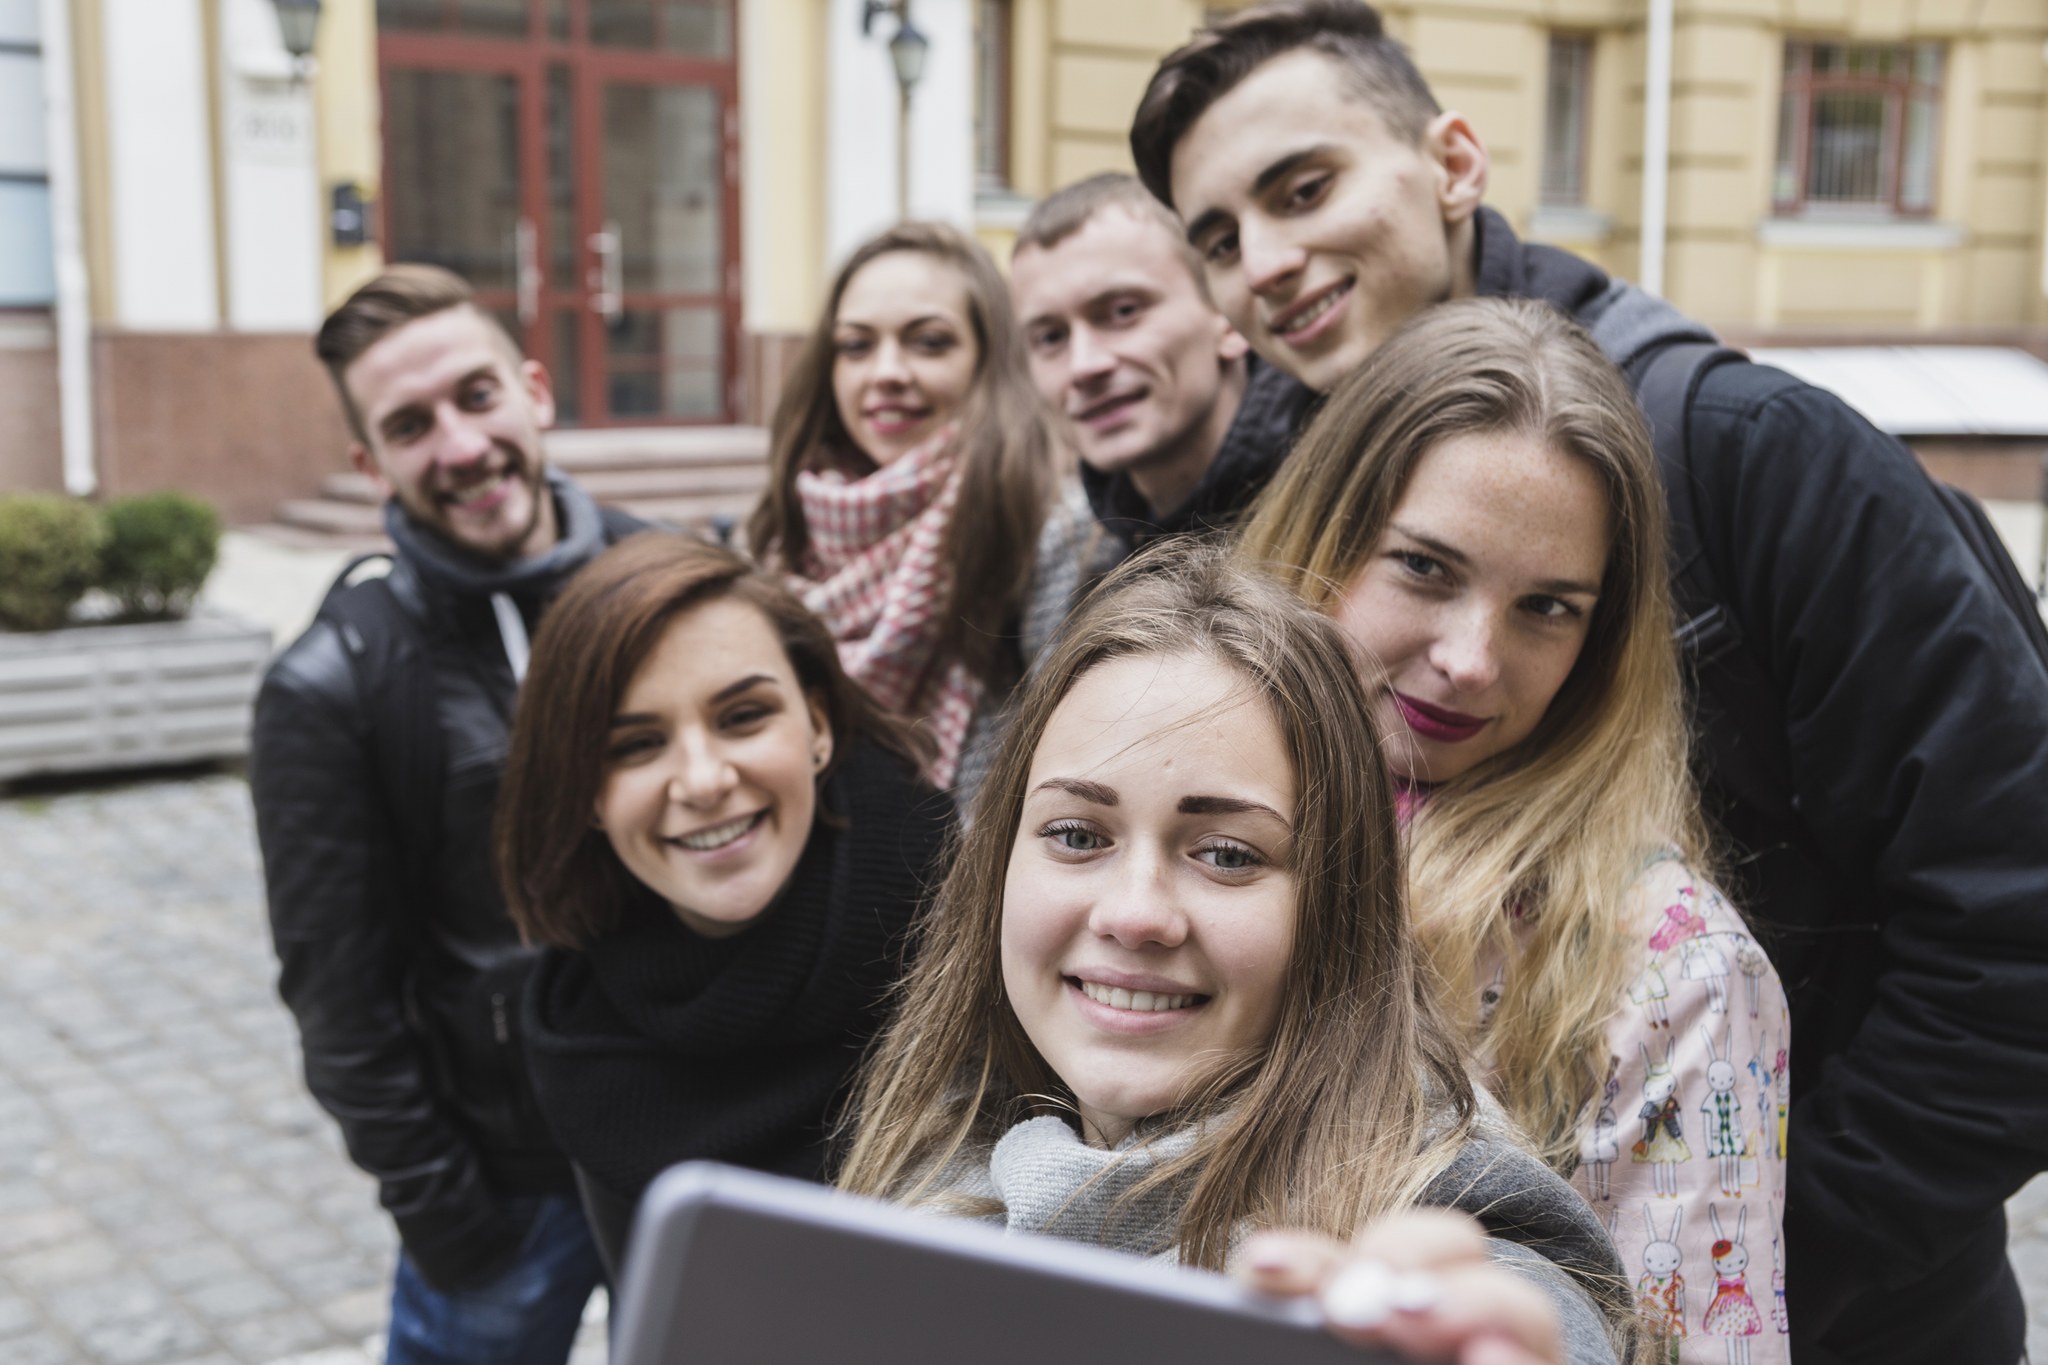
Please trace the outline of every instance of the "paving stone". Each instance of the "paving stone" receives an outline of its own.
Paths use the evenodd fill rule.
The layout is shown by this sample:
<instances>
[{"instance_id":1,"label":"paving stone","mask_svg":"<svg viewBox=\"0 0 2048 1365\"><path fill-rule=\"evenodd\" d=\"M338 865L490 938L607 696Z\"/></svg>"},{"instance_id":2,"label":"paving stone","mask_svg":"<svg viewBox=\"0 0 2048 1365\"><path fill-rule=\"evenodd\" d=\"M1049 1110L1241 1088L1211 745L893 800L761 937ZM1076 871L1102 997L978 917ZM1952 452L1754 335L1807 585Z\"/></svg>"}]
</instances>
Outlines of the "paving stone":
<instances>
[{"instance_id":1,"label":"paving stone","mask_svg":"<svg viewBox=\"0 0 2048 1365\"><path fill-rule=\"evenodd\" d=\"M114 1274L120 1269L120 1258L113 1246L102 1237L89 1235L39 1247L27 1253L0 1260L0 1276L20 1290L31 1292L51 1290L84 1279Z\"/></svg>"},{"instance_id":2,"label":"paving stone","mask_svg":"<svg viewBox=\"0 0 2048 1365\"><path fill-rule=\"evenodd\" d=\"M75 1281L52 1289L44 1298L44 1310L63 1328L79 1334L109 1323L163 1315L170 1306L162 1292L145 1277L133 1271L99 1279Z\"/></svg>"},{"instance_id":3,"label":"paving stone","mask_svg":"<svg viewBox=\"0 0 2048 1365\"><path fill-rule=\"evenodd\" d=\"M327 1262L345 1254L344 1243L331 1232L316 1225L301 1225L253 1237L245 1242L250 1258L257 1264L277 1269L312 1262Z\"/></svg>"},{"instance_id":4,"label":"paving stone","mask_svg":"<svg viewBox=\"0 0 2048 1365\"><path fill-rule=\"evenodd\" d=\"M252 1272L227 1277L211 1278L188 1290L182 1299L202 1318L215 1323L231 1322L280 1311L291 1306L289 1297L269 1279Z\"/></svg>"},{"instance_id":5,"label":"paving stone","mask_svg":"<svg viewBox=\"0 0 2048 1365\"><path fill-rule=\"evenodd\" d=\"M38 1314L29 1301L13 1294L0 1292L0 1360L5 1358L5 1339L26 1333L38 1323Z\"/></svg>"},{"instance_id":6,"label":"paving stone","mask_svg":"<svg viewBox=\"0 0 2048 1365\"><path fill-rule=\"evenodd\" d=\"M330 1343L336 1334L311 1314L303 1311L293 1310L222 1325L218 1330L219 1336L235 1353L250 1361L269 1361L297 1352L302 1352Z\"/></svg>"},{"instance_id":7,"label":"paving stone","mask_svg":"<svg viewBox=\"0 0 2048 1365\"><path fill-rule=\"evenodd\" d=\"M238 1252L224 1243L188 1244L175 1251L162 1251L147 1257L145 1263L155 1281L174 1291L195 1289L217 1280L229 1280L251 1272L249 1264Z\"/></svg>"},{"instance_id":8,"label":"paving stone","mask_svg":"<svg viewBox=\"0 0 2048 1365\"><path fill-rule=\"evenodd\" d=\"M52 1335L36 1334L10 1339L5 1344L7 1365L83 1365L89 1359L67 1342Z\"/></svg>"},{"instance_id":9,"label":"paving stone","mask_svg":"<svg viewBox=\"0 0 2048 1365\"><path fill-rule=\"evenodd\" d=\"M75 1238L91 1232L90 1223L84 1214L74 1208L47 1207L0 1215L0 1258Z\"/></svg>"},{"instance_id":10,"label":"paving stone","mask_svg":"<svg viewBox=\"0 0 2048 1365\"><path fill-rule=\"evenodd\" d=\"M388 1301L393 1270L391 1262L381 1264L352 1258L277 1268L275 1278L303 1302L325 1302L351 1292L374 1289Z\"/></svg>"},{"instance_id":11,"label":"paving stone","mask_svg":"<svg viewBox=\"0 0 2048 1365\"><path fill-rule=\"evenodd\" d=\"M358 1337L383 1330L388 1321L390 1298L387 1290L378 1288L360 1290L323 1303L317 1310L320 1317L331 1326L344 1333Z\"/></svg>"},{"instance_id":12,"label":"paving stone","mask_svg":"<svg viewBox=\"0 0 2048 1365\"><path fill-rule=\"evenodd\" d=\"M103 1323L83 1329L77 1334L89 1358L101 1365L157 1365L214 1346L213 1338L199 1323L180 1311L167 1311L142 1318Z\"/></svg>"}]
</instances>

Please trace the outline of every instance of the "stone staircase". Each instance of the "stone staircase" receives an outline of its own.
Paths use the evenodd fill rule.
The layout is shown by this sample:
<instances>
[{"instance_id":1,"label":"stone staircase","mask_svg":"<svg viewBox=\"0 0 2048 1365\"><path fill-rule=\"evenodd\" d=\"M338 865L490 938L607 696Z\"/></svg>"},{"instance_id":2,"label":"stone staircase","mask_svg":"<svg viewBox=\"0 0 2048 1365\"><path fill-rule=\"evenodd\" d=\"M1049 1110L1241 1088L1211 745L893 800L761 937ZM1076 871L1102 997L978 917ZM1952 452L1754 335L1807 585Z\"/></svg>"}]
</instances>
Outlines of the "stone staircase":
<instances>
[{"instance_id":1,"label":"stone staircase","mask_svg":"<svg viewBox=\"0 0 2048 1365\"><path fill-rule=\"evenodd\" d=\"M548 458L601 502L621 506L649 520L668 523L693 532L705 532L721 519L743 520L766 485L768 433L760 427L726 426L561 430L547 436ZM270 540L310 547L373 548L384 544L381 501L369 477L349 470L326 477L317 497L289 500L279 506L274 524L260 529Z\"/></svg>"}]
</instances>

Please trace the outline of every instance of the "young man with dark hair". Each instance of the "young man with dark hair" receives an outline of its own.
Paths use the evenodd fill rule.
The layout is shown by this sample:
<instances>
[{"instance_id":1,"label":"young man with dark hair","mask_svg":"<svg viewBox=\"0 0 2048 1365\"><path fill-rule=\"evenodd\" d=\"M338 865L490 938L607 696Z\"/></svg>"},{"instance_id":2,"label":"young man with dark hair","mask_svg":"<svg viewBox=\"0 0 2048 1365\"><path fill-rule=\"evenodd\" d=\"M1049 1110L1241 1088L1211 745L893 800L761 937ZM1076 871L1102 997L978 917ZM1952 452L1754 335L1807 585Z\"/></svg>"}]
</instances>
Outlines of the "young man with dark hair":
<instances>
[{"instance_id":1,"label":"young man with dark hair","mask_svg":"<svg viewBox=\"0 0 2048 1365\"><path fill-rule=\"evenodd\" d=\"M1268 480L1282 451L1265 434L1295 421L1303 398L1298 386L1256 358L1208 299L1200 264L1188 249L1179 220L1130 175L1097 175L1054 192L1036 206L1020 231L1011 262L1011 289L1036 387L1066 419L1082 461L1081 480L1096 516L1124 554L1160 536L1214 528L1231 524Z\"/></svg>"},{"instance_id":2,"label":"young man with dark hair","mask_svg":"<svg viewBox=\"0 0 2048 1365\"><path fill-rule=\"evenodd\" d=\"M2025 1311L2007 1257L2002 1203L2048 1159L2048 673L1991 568L1910 454L1828 393L1736 357L1699 371L1671 403L1690 477L1672 488L1674 572L1698 694L1698 758L1708 803L1731 838L1750 916L1769 941L1794 1007L1786 1273L1794 1357L1802 1362L1934 1360L2009 1365L2024 1352ZM1216 304L1259 353L1315 391L1329 391L1418 309L1473 294L1545 299L1582 322L1648 395L1659 357L1712 336L1658 300L1561 251L1518 241L1504 218L1483 205L1488 154L1468 120L1439 106L1372 8L1342 0L1291 0L1220 20L1162 63L1141 104L1130 139L1143 183L1183 218Z\"/></svg>"},{"instance_id":3,"label":"young man with dark hair","mask_svg":"<svg viewBox=\"0 0 2048 1365\"><path fill-rule=\"evenodd\" d=\"M325 321L316 343L355 435L350 457L388 493L384 522L395 546L389 575L335 590L310 628L271 665L257 700L249 768L283 997L299 1022L309 1090L338 1121L353 1160L375 1178L404 1243L393 1290L389 1361L400 1364L485 1361L561 1365L602 1269L564 1160L533 1105L518 1035L520 992L532 959L506 915L492 860L493 803L528 638L547 602L571 574L638 523L599 507L546 464L541 436L555 414L548 377L474 301L466 282L435 267L398 266L364 286Z\"/></svg>"}]
</instances>

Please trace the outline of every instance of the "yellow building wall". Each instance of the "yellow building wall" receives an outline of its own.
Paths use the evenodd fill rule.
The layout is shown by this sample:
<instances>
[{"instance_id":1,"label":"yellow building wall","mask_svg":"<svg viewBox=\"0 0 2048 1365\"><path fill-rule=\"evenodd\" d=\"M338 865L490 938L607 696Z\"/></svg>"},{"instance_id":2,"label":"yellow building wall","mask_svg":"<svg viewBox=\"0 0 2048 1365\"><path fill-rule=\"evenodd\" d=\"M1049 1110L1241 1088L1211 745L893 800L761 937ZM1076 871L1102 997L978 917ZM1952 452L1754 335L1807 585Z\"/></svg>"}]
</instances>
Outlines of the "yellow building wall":
<instances>
[{"instance_id":1,"label":"yellow building wall","mask_svg":"<svg viewBox=\"0 0 2048 1365\"><path fill-rule=\"evenodd\" d=\"M315 47L317 70L314 86L318 162L323 204L336 184L352 182L361 187L375 223L376 204L381 192L381 119L374 0L325 0ZM377 242L351 247L336 247L330 234L323 234L323 290L326 308L332 309L382 268L383 254Z\"/></svg>"},{"instance_id":2,"label":"yellow building wall","mask_svg":"<svg viewBox=\"0 0 2048 1365\"><path fill-rule=\"evenodd\" d=\"M751 333L808 333L826 288L826 85L828 0L740 0L739 86L744 327Z\"/></svg>"},{"instance_id":3,"label":"yellow building wall","mask_svg":"<svg viewBox=\"0 0 2048 1365\"><path fill-rule=\"evenodd\" d=\"M1914 329L2011 326L2048 321L2041 252L2048 188L2042 165L2048 130L2047 0L1676 0L1666 247L1666 291L1680 307L1713 324L1740 327ZM1382 7L1391 32L1408 44L1444 106L1467 114L1491 154L1490 203L1525 233L1563 245L1626 277L1640 265L1646 4L1641 0L1414 0ZM1940 41L1946 52L1935 222L1957 229L1959 244L1906 247L1843 240L1820 245L1766 245L1784 49L1788 38L1869 42ZM1133 110L1155 65L1210 11L1242 7L1175 0L1015 0L1012 151L1015 189L1033 196L1098 170L1131 168L1125 139ZM1585 209L1567 224L1539 209L1547 41L1554 32L1593 38ZM1006 250L1008 231L984 227L983 240Z\"/></svg>"}]
</instances>

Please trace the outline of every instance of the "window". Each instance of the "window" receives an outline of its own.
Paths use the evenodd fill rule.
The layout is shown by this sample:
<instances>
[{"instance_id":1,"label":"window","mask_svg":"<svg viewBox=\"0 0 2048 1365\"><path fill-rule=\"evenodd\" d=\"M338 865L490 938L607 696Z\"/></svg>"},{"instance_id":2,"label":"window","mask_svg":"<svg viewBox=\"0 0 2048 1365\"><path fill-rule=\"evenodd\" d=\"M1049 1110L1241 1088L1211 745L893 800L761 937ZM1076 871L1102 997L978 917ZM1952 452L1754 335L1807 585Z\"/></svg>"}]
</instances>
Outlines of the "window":
<instances>
[{"instance_id":1,"label":"window","mask_svg":"<svg viewBox=\"0 0 2048 1365\"><path fill-rule=\"evenodd\" d=\"M984 190L1007 189L1011 182L1010 149L1010 91L1012 12L1010 0L977 0L975 15L975 159L977 187Z\"/></svg>"},{"instance_id":2,"label":"window","mask_svg":"<svg viewBox=\"0 0 2048 1365\"><path fill-rule=\"evenodd\" d=\"M1556 206L1578 206L1585 202L1585 169L1593 38L1581 35L1552 35L1549 45L1541 192L1541 203Z\"/></svg>"},{"instance_id":3,"label":"window","mask_svg":"<svg viewBox=\"0 0 2048 1365\"><path fill-rule=\"evenodd\" d=\"M1773 196L1775 211L1789 213L1837 209L1921 217L1932 212L1943 52L1937 44L1860 45L1794 41L1787 45Z\"/></svg>"},{"instance_id":4,"label":"window","mask_svg":"<svg viewBox=\"0 0 2048 1365\"><path fill-rule=\"evenodd\" d=\"M0 308L48 308L55 298L47 156L43 107L42 58L36 6L19 0L0 0Z\"/></svg>"}]
</instances>

